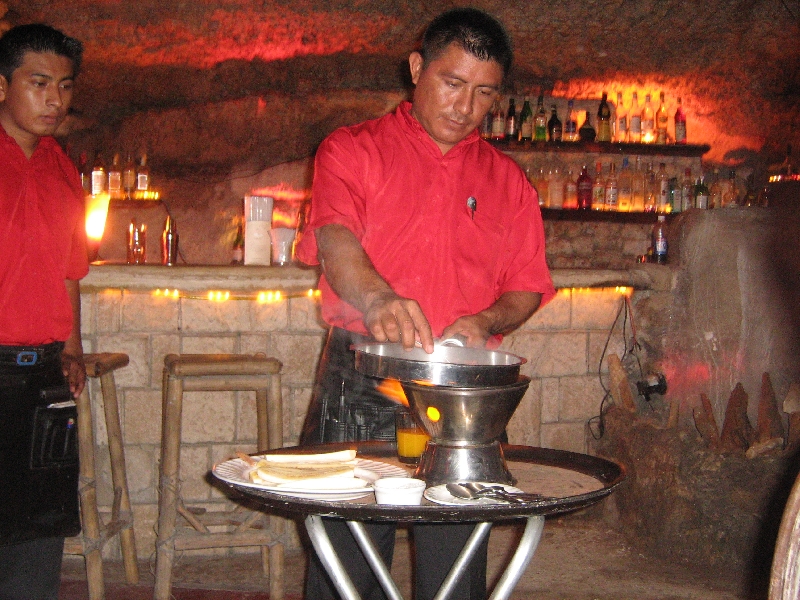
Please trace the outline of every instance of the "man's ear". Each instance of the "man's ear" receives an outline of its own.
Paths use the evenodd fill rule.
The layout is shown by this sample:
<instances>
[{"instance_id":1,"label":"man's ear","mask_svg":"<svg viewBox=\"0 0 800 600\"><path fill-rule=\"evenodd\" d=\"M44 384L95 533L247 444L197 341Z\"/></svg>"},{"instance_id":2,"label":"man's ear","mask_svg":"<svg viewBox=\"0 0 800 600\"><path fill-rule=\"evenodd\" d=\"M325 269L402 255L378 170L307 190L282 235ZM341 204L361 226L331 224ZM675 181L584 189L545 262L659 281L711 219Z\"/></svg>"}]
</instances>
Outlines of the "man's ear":
<instances>
[{"instance_id":1,"label":"man's ear","mask_svg":"<svg viewBox=\"0 0 800 600\"><path fill-rule=\"evenodd\" d=\"M8 87L8 82L6 78L2 75L0 75L0 102L6 101L5 100Z\"/></svg>"},{"instance_id":2,"label":"man's ear","mask_svg":"<svg viewBox=\"0 0 800 600\"><path fill-rule=\"evenodd\" d=\"M412 81L414 85L416 85L423 68L423 63L424 61L420 53L415 51L410 54L409 58L409 62L411 74Z\"/></svg>"}]
</instances>

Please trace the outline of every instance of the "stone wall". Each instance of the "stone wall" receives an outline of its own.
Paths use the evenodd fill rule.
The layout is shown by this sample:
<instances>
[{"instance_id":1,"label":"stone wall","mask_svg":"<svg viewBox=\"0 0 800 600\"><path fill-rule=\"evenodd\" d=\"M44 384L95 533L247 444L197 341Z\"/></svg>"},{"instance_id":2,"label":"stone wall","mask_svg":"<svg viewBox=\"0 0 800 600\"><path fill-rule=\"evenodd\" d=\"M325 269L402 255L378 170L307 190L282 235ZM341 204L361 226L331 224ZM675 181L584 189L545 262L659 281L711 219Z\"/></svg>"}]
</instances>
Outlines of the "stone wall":
<instances>
[{"instance_id":1,"label":"stone wall","mask_svg":"<svg viewBox=\"0 0 800 600\"><path fill-rule=\"evenodd\" d=\"M123 279L110 280L108 274L117 267L94 266L84 283L82 300L84 349L88 352L126 352L131 364L116 373L131 496L135 517L138 548L142 557L149 557L154 549L154 525L157 514L157 469L160 449L161 377L164 356L169 353L265 352L283 362L284 444L296 444L309 400L325 330L318 320L316 300L301 292L304 285L313 285L316 275L289 268L283 281L279 269L260 270L248 279L249 267L224 269L224 275L241 274L229 279L229 289L238 299L215 303L196 291L215 284L181 277L180 271L162 267L138 267L143 278L130 277L123 285L127 273L137 273L137 267L121 267ZM510 442L586 452L586 422L599 413L604 393L598 374L600 359L624 297L614 287L595 290L569 288L573 285L583 288L592 280L567 272L553 272L561 289L555 299L504 341L502 348L528 358L521 371L533 380L509 427ZM214 463L232 456L235 451L255 452L255 410L253 393L187 392L184 408L181 485L186 499L214 510L224 502L223 495L208 484L207 473ZM266 271L272 273L271 288L291 290L290 297L271 303L259 303L253 296ZM110 505L108 457L103 452L99 464L101 505ZM98 439L105 440L98 381L91 382ZM156 277L166 278L172 287L187 290L181 299L152 294L152 286L161 287ZM606 352L622 353L621 330L615 329ZM591 278L629 279L627 275L595 273ZM634 301L653 292L644 290L634 294ZM193 277L203 269L193 269Z\"/></svg>"}]
</instances>

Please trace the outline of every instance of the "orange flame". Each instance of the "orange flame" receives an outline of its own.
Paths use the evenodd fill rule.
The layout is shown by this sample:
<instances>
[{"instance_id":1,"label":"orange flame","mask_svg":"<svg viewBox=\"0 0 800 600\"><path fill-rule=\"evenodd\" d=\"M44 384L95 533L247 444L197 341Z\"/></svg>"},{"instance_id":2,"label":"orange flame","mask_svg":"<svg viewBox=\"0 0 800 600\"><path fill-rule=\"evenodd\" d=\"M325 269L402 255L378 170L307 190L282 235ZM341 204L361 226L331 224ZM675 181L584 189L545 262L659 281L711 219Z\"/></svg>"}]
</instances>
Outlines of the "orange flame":
<instances>
[{"instance_id":1,"label":"orange flame","mask_svg":"<svg viewBox=\"0 0 800 600\"><path fill-rule=\"evenodd\" d=\"M399 381L395 379L383 379L376 389L393 401L408 407L409 404L403 389Z\"/></svg>"}]
</instances>

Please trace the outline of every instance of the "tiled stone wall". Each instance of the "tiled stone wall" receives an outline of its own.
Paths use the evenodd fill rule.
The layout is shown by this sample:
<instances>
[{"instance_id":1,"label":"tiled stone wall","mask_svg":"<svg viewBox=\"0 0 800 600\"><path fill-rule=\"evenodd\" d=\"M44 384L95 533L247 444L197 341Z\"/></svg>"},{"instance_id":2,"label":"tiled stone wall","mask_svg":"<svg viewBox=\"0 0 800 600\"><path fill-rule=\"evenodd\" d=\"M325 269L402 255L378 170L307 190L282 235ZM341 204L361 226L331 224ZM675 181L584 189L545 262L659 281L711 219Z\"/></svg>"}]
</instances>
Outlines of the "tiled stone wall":
<instances>
[{"instance_id":1,"label":"tiled stone wall","mask_svg":"<svg viewBox=\"0 0 800 600\"><path fill-rule=\"evenodd\" d=\"M317 362L326 331L318 319L316 298L298 294L271 304L243 298L217 303L199 295L177 299L158 296L146 289L120 284L103 277L111 267L94 267L84 283L82 300L84 348L86 352L124 352L130 356L130 365L116 372L131 497L134 509L138 550L143 558L154 554L161 419L161 380L164 355L171 353L265 353L283 362L284 445L296 444L311 392ZM553 272L559 291L556 298L504 341L503 348L528 358L522 372L533 380L509 427L510 442L585 452L587 420L598 413L604 393L597 374L600 356L623 297L602 282L621 278L619 274L596 272L576 284L574 274ZM224 501L224 496L207 483L208 471L214 463L232 456L236 450L256 451L254 393L225 392L187 392L184 405L181 487L186 500L212 509ZM104 451L99 458L100 504L110 506L108 458ZM98 439L106 443L98 381L91 381ZM159 287L151 273L170 272L168 267L138 267L145 281ZM595 285L603 285L603 290L569 289L566 285ZM619 352L622 342L617 332L608 349ZM243 280L248 268L240 268L243 289L253 283ZM298 279L286 280L286 286L298 286ZM171 276L173 288L182 284Z\"/></svg>"}]
</instances>

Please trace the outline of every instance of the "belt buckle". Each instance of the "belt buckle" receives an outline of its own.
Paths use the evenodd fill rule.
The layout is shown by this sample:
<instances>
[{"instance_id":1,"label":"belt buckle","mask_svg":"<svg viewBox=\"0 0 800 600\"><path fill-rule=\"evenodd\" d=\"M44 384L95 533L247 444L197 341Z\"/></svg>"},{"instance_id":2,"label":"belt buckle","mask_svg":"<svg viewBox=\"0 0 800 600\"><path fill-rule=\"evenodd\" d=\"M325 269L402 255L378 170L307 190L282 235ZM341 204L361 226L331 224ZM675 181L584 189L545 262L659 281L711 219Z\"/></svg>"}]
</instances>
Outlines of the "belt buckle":
<instances>
[{"instance_id":1,"label":"belt buckle","mask_svg":"<svg viewBox=\"0 0 800 600\"><path fill-rule=\"evenodd\" d=\"M16 360L16 364L20 366L31 366L35 365L38 360L38 352L34 351L22 351L17 354Z\"/></svg>"}]
</instances>

